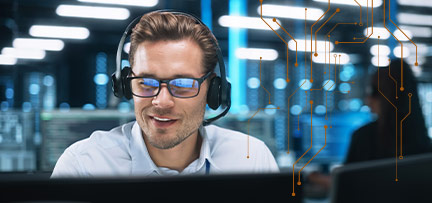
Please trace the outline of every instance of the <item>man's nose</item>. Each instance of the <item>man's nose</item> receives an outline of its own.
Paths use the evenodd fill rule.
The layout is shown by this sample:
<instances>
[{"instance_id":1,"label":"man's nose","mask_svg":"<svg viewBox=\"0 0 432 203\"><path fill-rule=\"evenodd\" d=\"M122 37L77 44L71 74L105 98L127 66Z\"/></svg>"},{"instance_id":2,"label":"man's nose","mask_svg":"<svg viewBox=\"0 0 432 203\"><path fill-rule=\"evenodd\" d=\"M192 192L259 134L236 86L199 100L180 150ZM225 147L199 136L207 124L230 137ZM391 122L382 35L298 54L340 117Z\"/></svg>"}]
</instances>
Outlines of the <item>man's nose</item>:
<instances>
[{"instance_id":1,"label":"man's nose","mask_svg":"<svg viewBox=\"0 0 432 203\"><path fill-rule=\"evenodd\" d=\"M157 107L162 108L171 108L174 106L174 102L173 97L170 93L167 86L164 85L164 86L159 87L161 88L159 94L153 98L155 99L152 100L152 104Z\"/></svg>"}]
</instances>

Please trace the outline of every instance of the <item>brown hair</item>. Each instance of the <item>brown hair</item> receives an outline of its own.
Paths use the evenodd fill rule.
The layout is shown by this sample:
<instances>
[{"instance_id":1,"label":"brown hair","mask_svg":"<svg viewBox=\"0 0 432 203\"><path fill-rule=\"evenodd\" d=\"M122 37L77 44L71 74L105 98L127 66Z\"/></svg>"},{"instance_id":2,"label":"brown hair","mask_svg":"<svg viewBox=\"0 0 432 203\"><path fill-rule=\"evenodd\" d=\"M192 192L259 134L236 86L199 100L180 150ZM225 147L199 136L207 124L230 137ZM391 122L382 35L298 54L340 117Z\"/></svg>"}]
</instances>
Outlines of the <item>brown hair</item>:
<instances>
[{"instance_id":1,"label":"brown hair","mask_svg":"<svg viewBox=\"0 0 432 203\"><path fill-rule=\"evenodd\" d=\"M131 43L129 55L129 59L131 66L133 66L135 53L139 45L145 41L150 41L154 42L162 40L177 40L188 39L192 40L198 44L203 52L203 59L202 63L204 67L205 72L209 72L213 70L217 62L217 53L216 49L217 43L216 39L207 26L201 24L191 17L190 16L168 12L155 11L143 15L138 24L134 28L131 35Z\"/></svg>"}]
</instances>

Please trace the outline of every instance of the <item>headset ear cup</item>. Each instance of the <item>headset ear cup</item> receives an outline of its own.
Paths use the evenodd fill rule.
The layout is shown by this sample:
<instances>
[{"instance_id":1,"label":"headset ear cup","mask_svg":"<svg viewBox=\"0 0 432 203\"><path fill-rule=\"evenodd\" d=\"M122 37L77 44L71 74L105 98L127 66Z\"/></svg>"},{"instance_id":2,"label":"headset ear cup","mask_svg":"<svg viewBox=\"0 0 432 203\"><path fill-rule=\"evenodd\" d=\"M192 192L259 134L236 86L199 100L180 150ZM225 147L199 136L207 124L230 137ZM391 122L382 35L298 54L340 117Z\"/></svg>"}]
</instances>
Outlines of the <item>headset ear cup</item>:
<instances>
[{"instance_id":1,"label":"headset ear cup","mask_svg":"<svg viewBox=\"0 0 432 203\"><path fill-rule=\"evenodd\" d=\"M215 77L211 79L207 95L207 103L210 108L214 110L215 110L220 106L221 102L221 78L218 76Z\"/></svg>"},{"instance_id":2,"label":"headset ear cup","mask_svg":"<svg viewBox=\"0 0 432 203\"><path fill-rule=\"evenodd\" d=\"M131 71L131 68L129 67L124 67L121 72L121 82L122 92L124 97L129 100L132 98L132 94L130 84L127 79Z\"/></svg>"},{"instance_id":3,"label":"headset ear cup","mask_svg":"<svg viewBox=\"0 0 432 203\"><path fill-rule=\"evenodd\" d=\"M116 78L116 73L113 73L111 77L112 83L112 90L115 96L119 98L121 98L123 96L122 91L122 86L121 82L122 84L121 78L119 79Z\"/></svg>"}]
</instances>

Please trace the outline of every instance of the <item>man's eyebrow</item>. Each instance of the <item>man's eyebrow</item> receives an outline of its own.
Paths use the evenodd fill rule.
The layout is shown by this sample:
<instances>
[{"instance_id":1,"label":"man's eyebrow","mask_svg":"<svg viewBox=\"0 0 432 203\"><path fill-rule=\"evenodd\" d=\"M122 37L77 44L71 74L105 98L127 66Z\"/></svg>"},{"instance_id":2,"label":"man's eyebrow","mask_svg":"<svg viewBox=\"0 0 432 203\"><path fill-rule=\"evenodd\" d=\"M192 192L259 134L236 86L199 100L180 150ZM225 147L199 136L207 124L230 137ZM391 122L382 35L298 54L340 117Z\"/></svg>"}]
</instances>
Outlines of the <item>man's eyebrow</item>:
<instances>
[{"instance_id":1,"label":"man's eyebrow","mask_svg":"<svg viewBox=\"0 0 432 203\"><path fill-rule=\"evenodd\" d=\"M191 74L176 74L173 76L169 78L158 78L156 75L152 74L145 73L141 73L139 74L134 74L135 77L145 77L159 79L166 79L183 78L197 78Z\"/></svg>"}]
</instances>

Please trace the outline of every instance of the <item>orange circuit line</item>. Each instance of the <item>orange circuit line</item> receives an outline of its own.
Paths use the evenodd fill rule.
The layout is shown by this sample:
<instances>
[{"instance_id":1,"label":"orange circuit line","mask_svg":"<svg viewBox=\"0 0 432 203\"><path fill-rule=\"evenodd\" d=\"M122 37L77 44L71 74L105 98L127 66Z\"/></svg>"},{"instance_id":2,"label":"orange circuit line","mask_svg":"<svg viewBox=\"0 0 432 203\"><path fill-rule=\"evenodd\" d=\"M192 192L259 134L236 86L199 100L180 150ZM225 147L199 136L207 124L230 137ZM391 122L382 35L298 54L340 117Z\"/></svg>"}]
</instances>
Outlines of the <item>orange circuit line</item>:
<instances>
[{"instance_id":1,"label":"orange circuit line","mask_svg":"<svg viewBox=\"0 0 432 203\"><path fill-rule=\"evenodd\" d=\"M262 85L261 78L261 69L262 57L260 57L260 86L268 93L269 99L269 104L271 104L271 99L270 101L271 96L270 92Z\"/></svg>"},{"instance_id":2,"label":"orange circuit line","mask_svg":"<svg viewBox=\"0 0 432 203\"><path fill-rule=\"evenodd\" d=\"M318 19L312 24L311 29L310 36L311 34L311 42L310 40L311 45L310 62L311 63L310 68L310 82L313 83L313 78L312 71L313 73L312 68L313 68L312 61L312 57L313 53L312 55L313 50L312 45L313 41L312 36L313 38L313 28L316 23L318 23L318 21L322 19L326 13L330 10L330 0L328 2L328 8L319 19ZM317 47L317 43L315 40L315 48ZM306 38L306 33L305 36Z\"/></svg>"},{"instance_id":3,"label":"orange circuit line","mask_svg":"<svg viewBox=\"0 0 432 203\"><path fill-rule=\"evenodd\" d=\"M288 98L288 126L287 124L288 130L287 129L288 135L288 149L287 153L289 154L289 143L290 133L289 128L290 124L289 120L290 116L290 107L289 109L290 105L289 107L291 97L298 91L299 88L300 90L301 86L302 86L306 83L306 79Z\"/></svg>"},{"instance_id":4,"label":"orange circuit line","mask_svg":"<svg viewBox=\"0 0 432 203\"><path fill-rule=\"evenodd\" d=\"M368 27L369 27L368 24L368 17L369 5L368 7L369 3L368 5L369 0L367 0L367 24L366 29L367 27L366 31L367 31L366 35L367 37L369 35L368 30L369 30ZM354 40L359 39L365 39L365 37L359 38L355 38L354 36ZM362 26L362 25L363 24L359 25Z\"/></svg>"},{"instance_id":5,"label":"orange circuit line","mask_svg":"<svg viewBox=\"0 0 432 203\"><path fill-rule=\"evenodd\" d=\"M273 29L264 19L262 15L262 0L260 0L261 9L260 10L260 17L264 22L265 23L269 26L272 31L285 43L287 47L287 77L286 82L287 82L291 81L289 79L289 70L288 47L288 43ZM274 23L275 22L283 29L279 23L277 23L276 18L273 18ZM297 59L297 46L296 47L296 61ZM297 60L296 63L297 65ZM297 45L297 41L296 44Z\"/></svg>"},{"instance_id":6,"label":"orange circuit line","mask_svg":"<svg viewBox=\"0 0 432 203\"><path fill-rule=\"evenodd\" d=\"M248 123L248 128L247 143L247 158L249 159L250 156L248 155L250 155L249 150L249 145L250 129L250 121L260 110L265 109L281 109L278 107L276 108L258 108L258 110L253 114L251 118L249 118Z\"/></svg>"},{"instance_id":7,"label":"orange circuit line","mask_svg":"<svg viewBox=\"0 0 432 203\"><path fill-rule=\"evenodd\" d=\"M280 26L280 29L281 27L283 31L296 43L296 61L295 66L297 67L298 66L297 59L297 41L284 29L277 21L273 21Z\"/></svg>"},{"instance_id":8,"label":"orange circuit line","mask_svg":"<svg viewBox=\"0 0 432 203\"><path fill-rule=\"evenodd\" d=\"M373 34L373 26L374 28L373 21L373 0L372 1L372 10L371 14L372 20L371 18L372 26L372 31L370 35L363 41L359 42L343 42L335 41L335 44L339 44L339 43L343 44L348 43L365 43Z\"/></svg>"},{"instance_id":9,"label":"orange circuit line","mask_svg":"<svg viewBox=\"0 0 432 203\"><path fill-rule=\"evenodd\" d=\"M400 121L400 154L399 159L402 159L403 158L402 153L402 124L405 119L411 114L411 101L412 93L410 93L408 94L409 100L409 111L407 115Z\"/></svg>"},{"instance_id":10,"label":"orange circuit line","mask_svg":"<svg viewBox=\"0 0 432 203\"><path fill-rule=\"evenodd\" d=\"M383 20L384 28L399 42L401 46L401 85L400 90L403 91L404 91L403 82L403 45L401 41L395 36L394 35L386 26L385 19L386 16L385 11L385 0L383 2L383 13L384 17ZM390 10L390 4L389 6L389 12ZM390 17L390 12L389 14L389 19Z\"/></svg>"},{"instance_id":11,"label":"orange circuit line","mask_svg":"<svg viewBox=\"0 0 432 203\"><path fill-rule=\"evenodd\" d=\"M417 55L418 57L417 50L417 46L411 39L411 38L406 35L404 31L403 33L403 30L398 27L392 20L390 16L391 16L390 13L390 5L391 1L389 0L389 20L397 27L399 31L401 31L406 37L416 48L416 61L414 65L417 66L418 66ZM385 20L385 15L384 18Z\"/></svg>"},{"instance_id":12,"label":"orange circuit line","mask_svg":"<svg viewBox=\"0 0 432 203\"><path fill-rule=\"evenodd\" d=\"M379 75L380 71L379 64L379 42L380 36L378 36L378 72L377 70L378 74L378 90L381 95L395 108L395 118L396 116L395 122L396 122L395 126L396 144L395 156L396 158L396 176L395 181L398 181L397 168L397 123L397 114L398 110L396 106L380 91L380 84L379 80L380 76Z\"/></svg>"},{"instance_id":13,"label":"orange circuit line","mask_svg":"<svg viewBox=\"0 0 432 203\"><path fill-rule=\"evenodd\" d=\"M359 24L361 27L362 23L362 9L361 4L358 3L357 0L353 0L359 5L360 9L360 20Z\"/></svg>"},{"instance_id":14,"label":"orange circuit line","mask_svg":"<svg viewBox=\"0 0 432 203\"><path fill-rule=\"evenodd\" d=\"M316 57L318 56L317 49L317 32L321 29L322 29L323 26L337 13L341 11L340 10L338 7L335 12L319 27L320 28L316 30L315 35L315 52L314 56Z\"/></svg>"},{"instance_id":15,"label":"orange circuit line","mask_svg":"<svg viewBox=\"0 0 432 203\"><path fill-rule=\"evenodd\" d=\"M311 134L311 145L309 149L301 156L303 157L312 147L312 114L313 110L312 112L313 107L312 109L313 104L313 100L311 100L309 101L311 108L311 130L310 128ZM300 185L301 185L300 177L301 177L300 175L301 171L305 168L316 155L316 153L303 167L299 170L298 175L298 180L297 184Z\"/></svg>"},{"instance_id":16,"label":"orange circuit line","mask_svg":"<svg viewBox=\"0 0 432 203\"><path fill-rule=\"evenodd\" d=\"M396 82L395 78L392 77L391 72L390 61L391 61L389 58L389 69L388 73L389 77L390 78L394 81L395 85L396 99L398 99L397 92L398 92L397 89L397 80Z\"/></svg>"}]
</instances>

